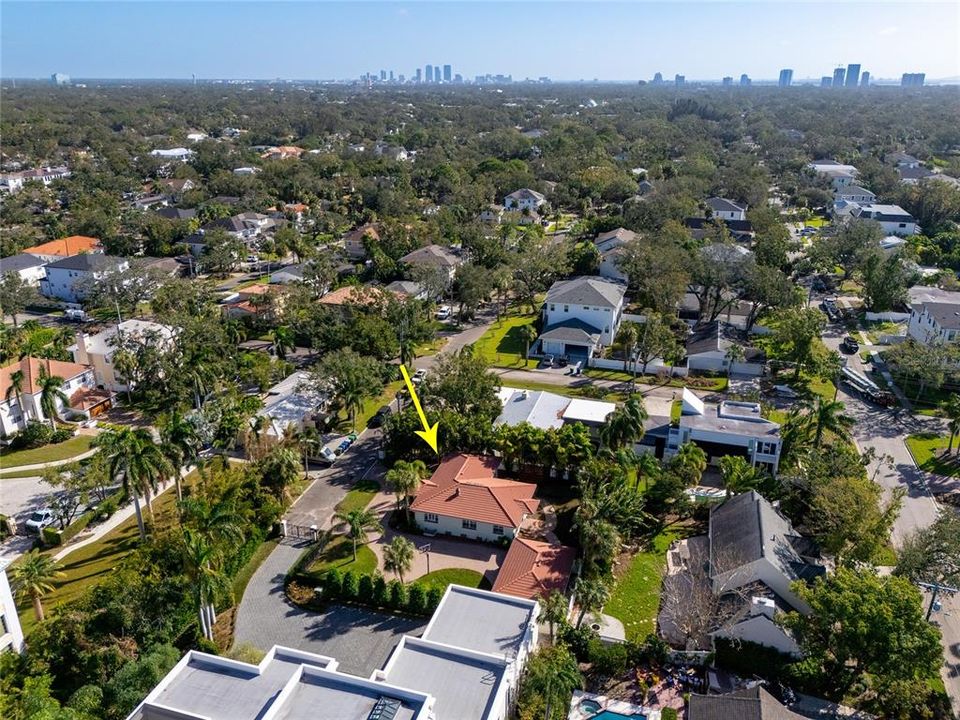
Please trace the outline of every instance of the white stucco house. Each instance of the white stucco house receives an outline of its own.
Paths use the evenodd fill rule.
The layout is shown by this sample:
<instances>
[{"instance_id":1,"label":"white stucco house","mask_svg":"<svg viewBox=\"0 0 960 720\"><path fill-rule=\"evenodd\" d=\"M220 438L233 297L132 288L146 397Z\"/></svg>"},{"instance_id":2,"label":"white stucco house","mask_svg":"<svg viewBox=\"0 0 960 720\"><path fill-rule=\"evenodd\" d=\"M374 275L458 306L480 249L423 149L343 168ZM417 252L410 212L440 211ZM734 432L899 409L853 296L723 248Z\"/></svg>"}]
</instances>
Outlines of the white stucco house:
<instances>
[{"instance_id":1,"label":"white stucco house","mask_svg":"<svg viewBox=\"0 0 960 720\"><path fill-rule=\"evenodd\" d=\"M544 195L538 192L528 188L523 188L505 196L504 201L504 209L524 211L522 210L536 211L541 207L546 204L546 199Z\"/></svg>"},{"instance_id":2,"label":"white stucco house","mask_svg":"<svg viewBox=\"0 0 960 720\"><path fill-rule=\"evenodd\" d=\"M76 334L76 343L68 348L75 362L90 366L95 377L95 385L113 392L125 392L128 388L127 380L117 372L114 361L114 356L120 345L149 344L162 349L171 347L176 331L172 327L150 321L131 319L91 336L81 332Z\"/></svg>"},{"instance_id":3,"label":"white stucco house","mask_svg":"<svg viewBox=\"0 0 960 720\"><path fill-rule=\"evenodd\" d=\"M427 532L489 542L497 542L515 537L523 522L538 511L539 500L535 499L536 485L496 477L495 473L500 464L500 459L490 456L458 454L444 459L431 477L423 482L410 507L418 525Z\"/></svg>"},{"instance_id":4,"label":"white stucco house","mask_svg":"<svg viewBox=\"0 0 960 720\"><path fill-rule=\"evenodd\" d=\"M108 396L98 395L95 391L96 384L93 370L89 365L32 357L28 356L0 367L0 435L9 437L24 429L31 420L45 422L49 420L41 406L41 389L40 382L43 375L61 377L64 381L60 389L68 397L68 403L64 403L59 399L55 400L59 418L68 415L68 411L89 413L94 408L98 409L109 400Z\"/></svg>"},{"instance_id":5,"label":"white stucco house","mask_svg":"<svg viewBox=\"0 0 960 720\"><path fill-rule=\"evenodd\" d=\"M910 337L923 344L939 344L960 342L960 292L943 290L935 287L913 286L908 292L911 311L907 331Z\"/></svg>"},{"instance_id":6,"label":"white stucco house","mask_svg":"<svg viewBox=\"0 0 960 720\"><path fill-rule=\"evenodd\" d=\"M190 160L194 156L194 151L183 147L177 147L166 149L156 149L151 151L149 155L162 159L183 162Z\"/></svg>"},{"instance_id":7,"label":"white stucco house","mask_svg":"<svg viewBox=\"0 0 960 720\"><path fill-rule=\"evenodd\" d=\"M710 213L710 217L730 221L746 221L747 206L739 204L725 198L711 197L704 202Z\"/></svg>"},{"instance_id":8,"label":"white stucco house","mask_svg":"<svg viewBox=\"0 0 960 720\"><path fill-rule=\"evenodd\" d=\"M88 296L93 283L113 273L126 271L129 267L129 261L123 258L100 254L78 254L46 265L46 277L40 282L40 293L46 296L73 303L83 302Z\"/></svg>"},{"instance_id":9,"label":"white stucco house","mask_svg":"<svg viewBox=\"0 0 960 720\"><path fill-rule=\"evenodd\" d=\"M918 226L914 217L898 205L865 203L853 209L851 213L851 218L871 220L879 223L883 231L889 235L906 236L918 234Z\"/></svg>"},{"instance_id":10,"label":"white stucco house","mask_svg":"<svg viewBox=\"0 0 960 720\"><path fill-rule=\"evenodd\" d=\"M26 253L16 255L4 258L0 262L0 274L14 273L18 275L22 282L33 287L38 287L42 279L46 278L45 261L37 256Z\"/></svg>"},{"instance_id":11,"label":"white stucco house","mask_svg":"<svg viewBox=\"0 0 960 720\"><path fill-rule=\"evenodd\" d=\"M6 570L12 560L6 559L0 559L0 653L8 651L20 653L24 645L24 637Z\"/></svg>"},{"instance_id":12,"label":"white stucco house","mask_svg":"<svg viewBox=\"0 0 960 720\"><path fill-rule=\"evenodd\" d=\"M601 347L613 344L622 319L626 288L624 284L596 276L583 276L554 283L548 291L543 308L543 330L538 339L541 354L551 354L586 361Z\"/></svg>"}]
</instances>

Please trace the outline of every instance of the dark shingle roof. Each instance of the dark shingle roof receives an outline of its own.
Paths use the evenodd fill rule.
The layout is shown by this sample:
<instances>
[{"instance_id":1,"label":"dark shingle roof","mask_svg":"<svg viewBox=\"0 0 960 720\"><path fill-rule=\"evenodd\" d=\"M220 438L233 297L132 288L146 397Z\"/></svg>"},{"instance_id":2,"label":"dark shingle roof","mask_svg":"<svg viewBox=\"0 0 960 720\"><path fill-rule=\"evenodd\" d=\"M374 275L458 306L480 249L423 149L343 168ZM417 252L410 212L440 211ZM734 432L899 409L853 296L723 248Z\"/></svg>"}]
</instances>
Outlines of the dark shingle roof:
<instances>
[{"instance_id":1,"label":"dark shingle roof","mask_svg":"<svg viewBox=\"0 0 960 720\"><path fill-rule=\"evenodd\" d=\"M714 321L697 326L688 337L686 343L686 351L688 356L709 352L726 352L731 345L738 344L744 345L744 357L747 362L763 362L765 353L755 348L747 346L741 340L735 328L719 321Z\"/></svg>"},{"instance_id":2,"label":"dark shingle roof","mask_svg":"<svg viewBox=\"0 0 960 720\"><path fill-rule=\"evenodd\" d=\"M81 271L103 271L116 269L120 264L124 262L123 258L113 256L98 254L81 254L66 258L47 265L48 269L61 269Z\"/></svg>"},{"instance_id":3,"label":"dark shingle roof","mask_svg":"<svg viewBox=\"0 0 960 720\"><path fill-rule=\"evenodd\" d=\"M742 212L746 210L746 207L741 206L725 198L714 197L706 199L705 204L715 212Z\"/></svg>"},{"instance_id":4,"label":"dark shingle roof","mask_svg":"<svg viewBox=\"0 0 960 720\"><path fill-rule=\"evenodd\" d=\"M936 174L924 167L902 167L898 169L901 179L922 179L934 176Z\"/></svg>"},{"instance_id":5,"label":"dark shingle roof","mask_svg":"<svg viewBox=\"0 0 960 720\"><path fill-rule=\"evenodd\" d=\"M690 694L687 715L687 720L803 720L803 716L797 714L785 707L759 684L751 688L739 690L723 695L708 695Z\"/></svg>"},{"instance_id":6,"label":"dark shingle roof","mask_svg":"<svg viewBox=\"0 0 960 720\"><path fill-rule=\"evenodd\" d=\"M960 328L960 305L948 303L930 302L925 302L923 307L942 329L955 330Z\"/></svg>"},{"instance_id":7,"label":"dark shingle roof","mask_svg":"<svg viewBox=\"0 0 960 720\"><path fill-rule=\"evenodd\" d=\"M546 340L585 345L595 345L600 339L600 330L580 320L570 319L546 328L540 336L540 340Z\"/></svg>"},{"instance_id":8,"label":"dark shingle roof","mask_svg":"<svg viewBox=\"0 0 960 720\"><path fill-rule=\"evenodd\" d=\"M185 208L165 207L157 210L157 215L172 220L186 220L193 219L196 215L196 208Z\"/></svg>"},{"instance_id":9,"label":"dark shingle roof","mask_svg":"<svg viewBox=\"0 0 960 720\"><path fill-rule=\"evenodd\" d=\"M29 268L41 266L45 264L43 260L33 255L23 253L4 258L0 262L0 272L4 273L11 272L15 272Z\"/></svg>"}]
</instances>

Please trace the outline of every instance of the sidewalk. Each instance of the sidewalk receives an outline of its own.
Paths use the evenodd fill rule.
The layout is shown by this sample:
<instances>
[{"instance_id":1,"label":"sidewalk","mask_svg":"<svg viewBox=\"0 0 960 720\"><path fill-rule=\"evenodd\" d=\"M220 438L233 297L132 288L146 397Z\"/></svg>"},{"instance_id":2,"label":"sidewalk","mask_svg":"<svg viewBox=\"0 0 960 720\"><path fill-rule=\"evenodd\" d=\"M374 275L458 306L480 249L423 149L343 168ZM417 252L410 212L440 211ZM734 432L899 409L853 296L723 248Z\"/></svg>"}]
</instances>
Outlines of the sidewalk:
<instances>
[{"instance_id":1,"label":"sidewalk","mask_svg":"<svg viewBox=\"0 0 960 720\"><path fill-rule=\"evenodd\" d=\"M54 467L68 464L82 460L90 457L97 453L100 448L93 448L78 455L60 460L26 465L19 465L0 468L0 479L6 473L19 473L29 470L42 470L49 467Z\"/></svg>"}]
</instances>

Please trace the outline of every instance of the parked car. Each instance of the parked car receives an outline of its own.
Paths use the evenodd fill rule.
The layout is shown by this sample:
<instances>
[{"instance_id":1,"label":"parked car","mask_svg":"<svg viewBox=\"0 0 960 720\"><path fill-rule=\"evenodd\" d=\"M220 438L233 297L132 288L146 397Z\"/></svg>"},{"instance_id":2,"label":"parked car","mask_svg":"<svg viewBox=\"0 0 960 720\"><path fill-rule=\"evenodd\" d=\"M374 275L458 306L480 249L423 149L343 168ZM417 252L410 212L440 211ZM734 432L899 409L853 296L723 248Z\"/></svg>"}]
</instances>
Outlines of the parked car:
<instances>
[{"instance_id":1,"label":"parked car","mask_svg":"<svg viewBox=\"0 0 960 720\"><path fill-rule=\"evenodd\" d=\"M48 508L43 508L34 511L24 524L28 532L39 534L46 527L54 523L56 519L56 517L52 509Z\"/></svg>"},{"instance_id":2,"label":"parked car","mask_svg":"<svg viewBox=\"0 0 960 720\"><path fill-rule=\"evenodd\" d=\"M451 314L451 307L444 305L437 310L435 315L437 319L442 320L446 320L450 318Z\"/></svg>"},{"instance_id":3,"label":"parked car","mask_svg":"<svg viewBox=\"0 0 960 720\"><path fill-rule=\"evenodd\" d=\"M553 355L544 355L541 359L537 367L546 368L553 367L554 365L555 359Z\"/></svg>"},{"instance_id":4,"label":"parked car","mask_svg":"<svg viewBox=\"0 0 960 720\"><path fill-rule=\"evenodd\" d=\"M427 370L422 368L415 372L411 379L411 382L416 385L420 384L424 380L427 375Z\"/></svg>"},{"instance_id":5,"label":"parked car","mask_svg":"<svg viewBox=\"0 0 960 720\"><path fill-rule=\"evenodd\" d=\"M387 416L391 415L391 409L389 405L384 405L378 409L376 413L372 416L368 422L368 427L376 428L382 426L383 423Z\"/></svg>"},{"instance_id":6,"label":"parked car","mask_svg":"<svg viewBox=\"0 0 960 720\"><path fill-rule=\"evenodd\" d=\"M798 393L790 387L786 385L777 384L772 387L771 394L777 397L788 399L795 399L799 397Z\"/></svg>"},{"instance_id":7,"label":"parked car","mask_svg":"<svg viewBox=\"0 0 960 720\"><path fill-rule=\"evenodd\" d=\"M86 322L90 320L90 318L86 312L82 309L68 308L65 312L65 319L78 322Z\"/></svg>"},{"instance_id":8,"label":"parked car","mask_svg":"<svg viewBox=\"0 0 960 720\"><path fill-rule=\"evenodd\" d=\"M845 352L852 354L859 352L860 348L859 344L853 337L848 335L843 340L840 347Z\"/></svg>"}]
</instances>

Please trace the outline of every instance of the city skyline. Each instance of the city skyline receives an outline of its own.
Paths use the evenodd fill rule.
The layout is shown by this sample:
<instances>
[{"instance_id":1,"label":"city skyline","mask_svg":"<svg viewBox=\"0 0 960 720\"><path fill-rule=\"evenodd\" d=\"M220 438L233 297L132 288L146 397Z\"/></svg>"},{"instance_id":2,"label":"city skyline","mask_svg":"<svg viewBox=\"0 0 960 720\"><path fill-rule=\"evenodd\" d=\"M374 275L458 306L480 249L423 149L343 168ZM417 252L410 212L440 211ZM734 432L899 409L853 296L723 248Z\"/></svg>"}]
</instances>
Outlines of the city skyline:
<instances>
[{"instance_id":1,"label":"city skyline","mask_svg":"<svg viewBox=\"0 0 960 720\"><path fill-rule=\"evenodd\" d=\"M681 73L690 83L746 75L762 82L776 82L780 68L792 68L793 83L816 82L847 62L870 70L872 81L897 81L905 73L925 72L928 82L960 77L960 55L953 30L960 23L960 8L955 3L869 3L831 5L831 23L823 23L821 3L561 3L538 15L537 37L544 42L531 43L526 23L500 25L497 33L465 34L463 29L498 16L507 6L499 3L4 3L4 23L0 32L4 78L49 78L55 71L77 78L360 79L366 72L379 76L381 68L415 78L417 69L431 64L446 82L450 82L457 73L471 81L477 75L512 75L515 80L548 76L556 81L600 80L608 82L650 80L656 71L668 78ZM297 11L298 23L284 27L282 43L256 41L257 29L266 19ZM191 24L191 33L140 33L139 27L162 27L171 22L171 7L191 10L175 22ZM603 52L629 41L645 50L627 59L619 52ZM888 51L907 39L924 36L908 55ZM810 53L809 37L817 37L817 53ZM357 51L356 34L364 36L363 53ZM235 43L238 34L252 38L252 43ZM445 80L447 66L452 66L451 80ZM443 61L437 66L423 55Z\"/></svg>"}]
</instances>

